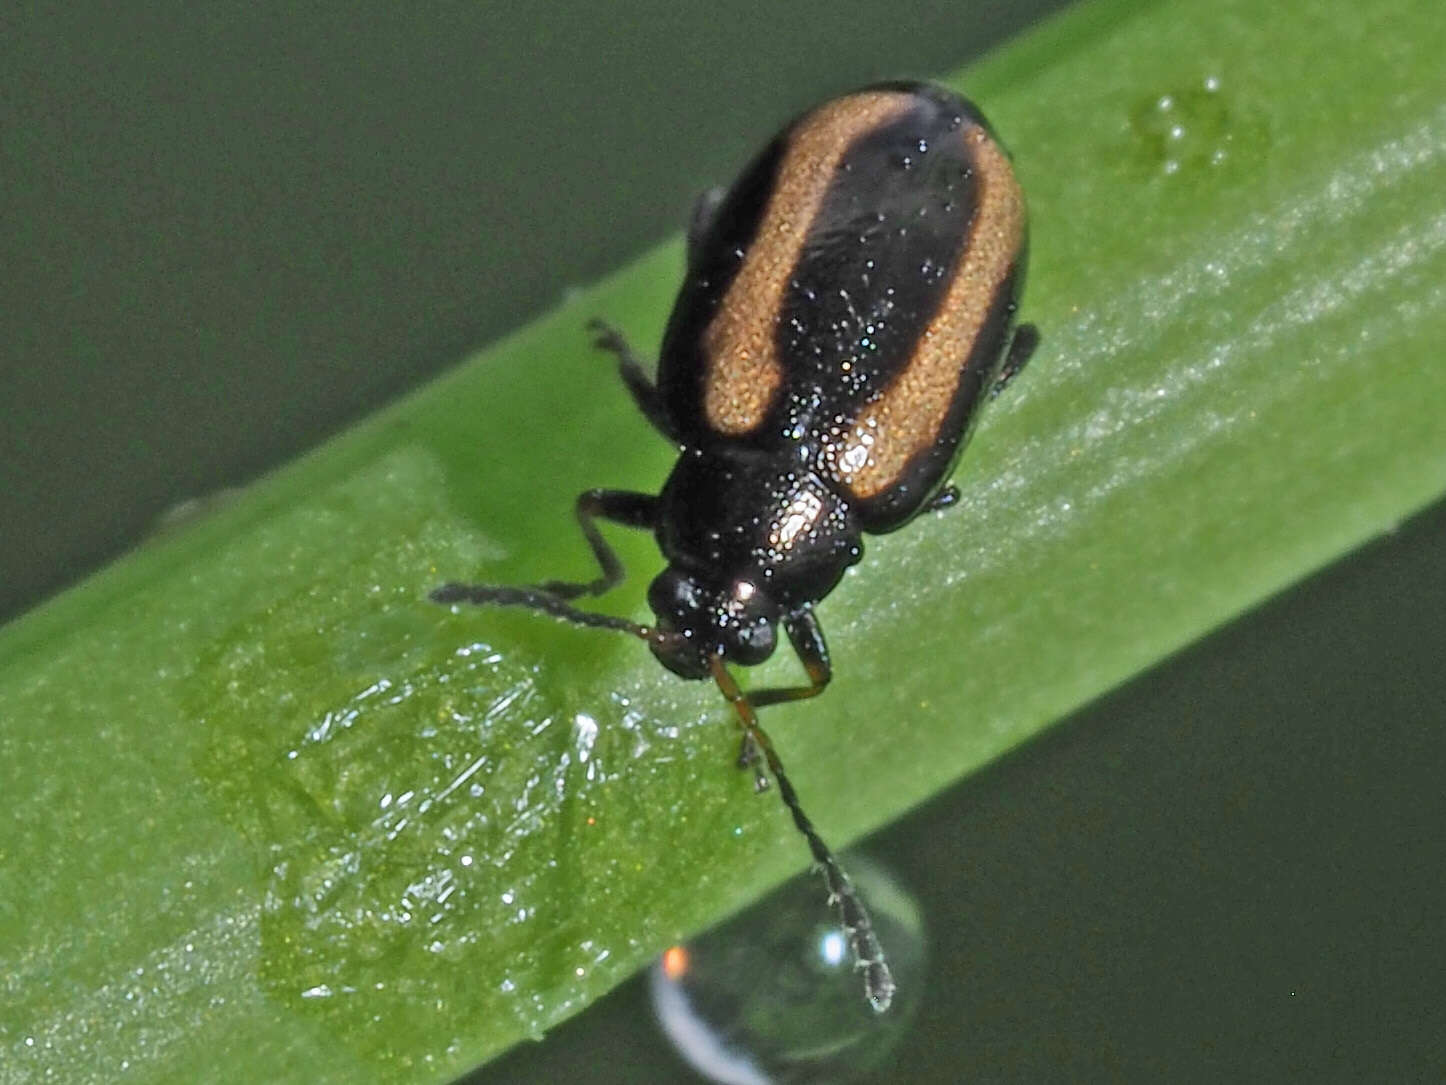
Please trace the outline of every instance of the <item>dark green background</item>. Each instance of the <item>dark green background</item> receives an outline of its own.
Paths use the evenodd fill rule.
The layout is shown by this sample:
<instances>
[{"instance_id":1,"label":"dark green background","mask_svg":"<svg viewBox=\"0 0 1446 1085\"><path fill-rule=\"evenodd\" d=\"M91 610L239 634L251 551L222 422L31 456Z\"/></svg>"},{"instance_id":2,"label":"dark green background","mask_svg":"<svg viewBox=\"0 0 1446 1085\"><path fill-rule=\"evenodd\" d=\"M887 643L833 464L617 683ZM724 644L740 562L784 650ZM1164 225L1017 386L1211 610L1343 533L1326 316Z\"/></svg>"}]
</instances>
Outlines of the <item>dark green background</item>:
<instances>
[{"instance_id":1,"label":"dark green background","mask_svg":"<svg viewBox=\"0 0 1446 1085\"><path fill-rule=\"evenodd\" d=\"M671 2L627 6L358 4L300 11L244 5L128 5L122 16L73 5L0 14L4 125L0 146L0 313L5 314L0 395L0 619L14 615L135 543L174 502L252 480L678 229L695 191L724 178L781 120L815 99L873 78L946 72L1031 21L1035 5L904 2L729 6ZM1446 923L1443 919L1446 740L1442 735L1445 508L1441 508L1131 685L900 823L881 845L924 900L936 947L929 998L900 1072L913 1080L1418 1080L1446 1075ZM636 988L627 988L544 1045L510 1055L486 1079L646 1080L676 1077Z\"/></svg>"}]
</instances>

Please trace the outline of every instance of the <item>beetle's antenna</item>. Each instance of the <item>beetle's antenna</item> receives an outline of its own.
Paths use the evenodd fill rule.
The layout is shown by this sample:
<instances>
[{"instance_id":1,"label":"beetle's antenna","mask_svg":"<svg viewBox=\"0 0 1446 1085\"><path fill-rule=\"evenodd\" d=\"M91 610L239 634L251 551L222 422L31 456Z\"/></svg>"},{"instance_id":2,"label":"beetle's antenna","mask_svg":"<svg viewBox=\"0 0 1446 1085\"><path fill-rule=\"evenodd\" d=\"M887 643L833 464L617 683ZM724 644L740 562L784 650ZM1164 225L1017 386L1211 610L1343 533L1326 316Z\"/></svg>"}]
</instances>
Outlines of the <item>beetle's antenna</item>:
<instances>
[{"instance_id":1,"label":"beetle's antenna","mask_svg":"<svg viewBox=\"0 0 1446 1085\"><path fill-rule=\"evenodd\" d=\"M734 708L746 737L761 754L777 783L780 796L788 808L799 831L804 835L829 891L829 903L837 910L857 968L864 972L866 997L876 1014L888 1010L896 990L896 985L873 926L871 916L853 884L802 809L799 800L768 735L759 725L754 707L726 669L721 655L708 656L710 670L724 696Z\"/></svg>"},{"instance_id":2,"label":"beetle's antenna","mask_svg":"<svg viewBox=\"0 0 1446 1085\"><path fill-rule=\"evenodd\" d=\"M499 586L450 582L431 591L428 596L432 601L443 604L463 603L520 607L541 611L557 619L581 626L609 629L624 632L656 645L666 644L681 636L622 618L577 609L555 594L536 588Z\"/></svg>"}]
</instances>

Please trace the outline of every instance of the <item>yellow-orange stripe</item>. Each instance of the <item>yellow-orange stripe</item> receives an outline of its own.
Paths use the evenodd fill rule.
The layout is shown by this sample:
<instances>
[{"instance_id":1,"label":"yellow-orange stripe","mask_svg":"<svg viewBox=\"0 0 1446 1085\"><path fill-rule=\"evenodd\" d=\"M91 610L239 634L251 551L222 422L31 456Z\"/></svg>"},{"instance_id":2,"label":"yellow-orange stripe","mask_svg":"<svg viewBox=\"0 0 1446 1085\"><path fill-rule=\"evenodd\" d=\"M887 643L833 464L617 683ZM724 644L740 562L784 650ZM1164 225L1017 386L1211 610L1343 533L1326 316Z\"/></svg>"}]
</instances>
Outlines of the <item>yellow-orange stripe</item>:
<instances>
[{"instance_id":1,"label":"yellow-orange stripe","mask_svg":"<svg viewBox=\"0 0 1446 1085\"><path fill-rule=\"evenodd\" d=\"M971 126L963 131L976 175L976 212L962 256L935 318L924 329L915 351L890 385L866 407L830 459L838 476L857 499L870 499L894 486L910 460L936 442L957 390L962 369L989 316L997 294L1014 265L1023 239L1025 218L1024 199L1005 154L982 127Z\"/></svg>"},{"instance_id":2,"label":"yellow-orange stripe","mask_svg":"<svg viewBox=\"0 0 1446 1085\"><path fill-rule=\"evenodd\" d=\"M702 336L706 363L704 411L709 424L716 432L736 436L757 430L784 379L784 367L776 346L778 320L786 290L810 229L847 149L863 134L894 119L910 108L913 98L902 92L878 91L849 96L824 105L794 130L780 165L777 182L743 264Z\"/></svg>"}]
</instances>

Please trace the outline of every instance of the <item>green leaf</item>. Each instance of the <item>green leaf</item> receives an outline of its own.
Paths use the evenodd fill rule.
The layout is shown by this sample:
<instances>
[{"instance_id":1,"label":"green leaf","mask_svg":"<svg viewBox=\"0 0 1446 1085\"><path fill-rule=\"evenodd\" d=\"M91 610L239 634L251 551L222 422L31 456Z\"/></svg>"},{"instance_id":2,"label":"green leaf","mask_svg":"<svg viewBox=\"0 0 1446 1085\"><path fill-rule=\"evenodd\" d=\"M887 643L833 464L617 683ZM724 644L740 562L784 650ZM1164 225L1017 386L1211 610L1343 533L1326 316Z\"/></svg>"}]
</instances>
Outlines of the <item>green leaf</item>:
<instances>
[{"instance_id":1,"label":"green leaf","mask_svg":"<svg viewBox=\"0 0 1446 1085\"><path fill-rule=\"evenodd\" d=\"M0 634L0 789L12 814L0 834L4 1068L71 1081L108 1080L121 1065L155 1080L202 1080L218 1064L249 1080L439 1080L548 1027L620 981L669 941L725 916L804 863L804 851L780 807L731 766L737 738L717 692L667 676L636 642L504 612L450 613L425 601L428 587L456 576L511 582L587 574L588 556L568 516L573 493L590 486L656 487L670 460L584 339L584 319L603 313L641 344L656 343L682 258L671 244L183 531L157 541ZM1033 210L1033 266L1026 311L1046 343L1011 393L993 406L961 468L962 505L881 540L822 609L838 673L825 698L767 714L812 817L836 846L889 819L1093 697L1404 517L1446 489L1446 376L1432 348L1446 339L1446 89L1442 23L1433 4L1286 1L1263 8L1234 3L1092 3L1042 27L958 80L1012 146ZM642 586L658 563L647 538L619 542L635 578L605 606L642 617ZM777 661L757 681L791 674Z\"/></svg>"}]
</instances>

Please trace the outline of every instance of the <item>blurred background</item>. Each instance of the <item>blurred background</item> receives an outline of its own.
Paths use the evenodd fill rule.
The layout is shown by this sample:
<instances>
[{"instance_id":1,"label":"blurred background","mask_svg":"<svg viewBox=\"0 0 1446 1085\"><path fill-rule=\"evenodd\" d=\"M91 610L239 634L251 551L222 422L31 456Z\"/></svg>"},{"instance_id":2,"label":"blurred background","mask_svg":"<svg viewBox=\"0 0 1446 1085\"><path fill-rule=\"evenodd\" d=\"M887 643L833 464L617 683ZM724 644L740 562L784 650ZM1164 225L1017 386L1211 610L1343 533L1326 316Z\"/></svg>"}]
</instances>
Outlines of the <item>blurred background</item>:
<instances>
[{"instance_id":1,"label":"blurred background","mask_svg":"<svg viewBox=\"0 0 1446 1085\"><path fill-rule=\"evenodd\" d=\"M136 544L171 506L255 479L680 229L696 192L730 175L783 120L817 99L876 78L946 73L1061 5L1049 3L812 0L732 7L681 0L625 5L398 5L368 1L326 8L231 4L27 5L0 13L4 124L0 147L0 622L15 616ZM916 812L873 844L918 897L931 935L928 984L915 1029L879 1080L1422 1080L1446 1077L1445 740L1443 736L1446 507L1441 506L1138 680ZM644 989L633 983L547 1040L515 1051L476 1080L674 1081L683 1073L651 1025Z\"/></svg>"}]
</instances>

